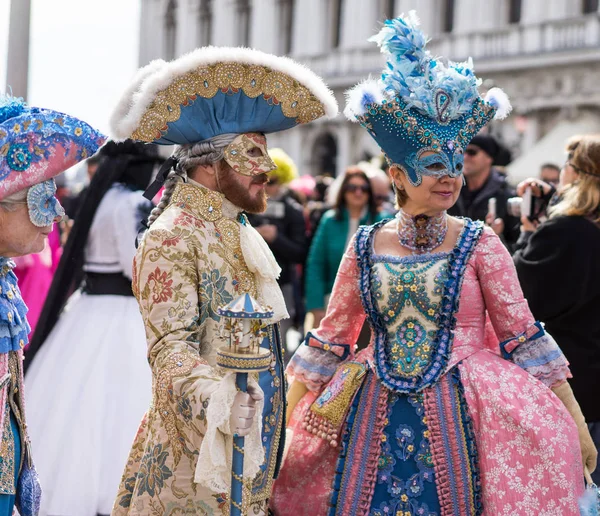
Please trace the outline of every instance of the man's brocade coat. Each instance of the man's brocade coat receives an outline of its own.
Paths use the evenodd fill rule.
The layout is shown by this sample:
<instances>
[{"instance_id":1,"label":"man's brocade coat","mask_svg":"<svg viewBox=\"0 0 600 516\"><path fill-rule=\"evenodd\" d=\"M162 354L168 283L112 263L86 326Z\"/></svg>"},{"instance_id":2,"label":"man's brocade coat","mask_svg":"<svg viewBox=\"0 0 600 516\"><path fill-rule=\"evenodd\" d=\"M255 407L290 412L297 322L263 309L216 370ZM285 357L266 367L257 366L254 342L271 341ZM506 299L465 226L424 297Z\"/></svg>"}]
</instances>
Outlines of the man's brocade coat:
<instances>
[{"instance_id":1,"label":"man's brocade coat","mask_svg":"<svg viewBox=\"0 0 600 516\"><path fill-rule=\"evenodd\" d=\"M224 375L215 365L217 349L225 343L218 338L220 318L216 310L247 291L261 301L256 279L245 263L240 244L240 225L248 222L240 210L218 193L195 185L182 183L177 185L168 206L147 232L138 250L134 263L133 289L145 323L149 361L153 374L153 397L151 406L141 424L132 449L113 510L113 516L134 515L155 516L229 514L228 494L214 492L193 481L202 441L207 431L207 412L211 397ZM266 459L253 484L251 503L256 510L265 509L281 454L284 407L282 362L278 331L275 324L270 331L270 344L274 357L272 369L260 374L259 382L265 396L262 437Z\"/></svg>"}]
</instances>

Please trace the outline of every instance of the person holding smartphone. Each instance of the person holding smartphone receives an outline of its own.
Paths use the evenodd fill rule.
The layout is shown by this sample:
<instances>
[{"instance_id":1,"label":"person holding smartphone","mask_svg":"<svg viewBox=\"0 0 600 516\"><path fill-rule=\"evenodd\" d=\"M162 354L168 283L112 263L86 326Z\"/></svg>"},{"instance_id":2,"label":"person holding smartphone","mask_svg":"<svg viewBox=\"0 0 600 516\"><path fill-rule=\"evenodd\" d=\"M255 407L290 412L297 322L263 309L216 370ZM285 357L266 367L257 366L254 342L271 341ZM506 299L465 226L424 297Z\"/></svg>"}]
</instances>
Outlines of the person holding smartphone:
<instances>
[{"instance_id":1,"label":"person holding smartphone","mask_svg":"<svg viewBox=\"0 0 600 516\"><path fill-rule=\"evenodd\" d=\"M507 181L506 176L492 166L500 152L501 147L493 136L485 134L477 134L466 147L464 153L464 174L465 182L457 202L448 212L450 215L467 217L476 220L485 221L501 239L506 246L511 252L519 236L519 219L508 214L507 207L507 200L515 195L515 190ZM492 198L496 199L495 213L491 214L488 203Z\"/></svg>"},{"instance_id":2,"label":"person holding smartphone","mask_svg":"<svg viewBox=\"0 0 600 516\"><path fill-rule=\"evenodd\" d=\"M532 217L522 216L521 225L520 249L513 256L521 285L534 317L544 323L547 331L553 335L569 361L573 378L569 380L589 427L597 449L600 444L600 405L597 400L600 390L597 379L600 375L600 319L596 316L600 300L600 135L588 135L573 137L567 144L568 158L561 171L558 193L552 198L548 210L549 218L541 224ZM529 188L534 200L551 194L552 186L540 180L531 178L518 185L517 192L521 196ZM593 476L596 483L600 482L600 475L596 472Z\"/></svg>"}]
</instances>

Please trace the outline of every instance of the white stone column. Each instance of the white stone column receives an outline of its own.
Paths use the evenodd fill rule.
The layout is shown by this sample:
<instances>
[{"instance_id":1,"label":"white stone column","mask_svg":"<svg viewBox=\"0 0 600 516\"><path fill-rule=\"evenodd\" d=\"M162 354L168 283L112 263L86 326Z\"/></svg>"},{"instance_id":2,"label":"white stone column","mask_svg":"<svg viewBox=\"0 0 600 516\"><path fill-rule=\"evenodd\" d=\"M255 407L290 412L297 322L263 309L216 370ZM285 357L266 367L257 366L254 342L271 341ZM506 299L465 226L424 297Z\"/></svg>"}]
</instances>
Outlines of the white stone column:
<instances>
[{"instance_id":1,"label":"white stone column","mask_svg":"<svg viewBox=\"0 0 600 516\"><path fill-rule=\"evenodd\" d=\"M294 56L304 56L318 55L330 52L330 35L329 28L327 24L329 20L328 12L329 2L322 0L296 0L294 8L294 24L296 25L293 36L292 51Z\"/></svg>"},{"instance_id":2,"label":"white stone column","mask_svg":"<svg viewBox=\"0 0 600 516\"><path fill-rule=\"evenodd\" d=\"M6 76L6 91L12 91L12 94L17 97L22 97L27 101L28 89L29 53L30 29L30 0L12 0L10 6L8 48L8 52Z\"/></svg>"},{"instance_id":3,"label":"white stone column","mask_svg":"<svg viewBox=\"0 0 600 516\"><path fill-rule=\"evenodd\" d=\"M236 11L235 0L218 0L213 2L213 37L214 45L221 46L235 46L237 38Z\"/></svg>"},{"instance_id":4,"label":"white stone column","mask_svg":"<svg viewBox=\"0 0 600 516\"><path fill-rule=\"evenodd\" d=\"M341 174L352 164L354 159L352 145L351 122L344 122L335 125L335 133L337 137L337 152L338 150L336 168L337 166L336 175L337 177Z\"/></svg>"},{"instance_id":5,"label":"white stone column","mask_svg":"<svg viewBox=\"0 0 600 516\"><path fill-rule=\"evenodd\" d=\"M340 44L340 48L353 48L365 46L367 39L378 31L380 27L377 21L383 21L383 16L380 8L381 0L371 0L367 2L360 0L345 0L342 15L341 35Z\"/></svg>"},{"instance_id":6,"label":"white stone column","mask_svg":"<svg viewBox=\"0 0 600 516\"><path fill-rule=\"evenodd\" d=\"M143 0L141 4L140 36L139 55L139 62L140 66L144 66L154 59L164 58L163 45L166 2L163 0Z\"/></svg>"},{"instance_id":7,"label":"white stone column","mask_svg":"<svg viewBox=\"0 0 600 516\"><path fill-rule=\"evenodd\" d=\"M475 31L478 27L475 17L477 17L479 0L455 0L454 5L453 32L460 33L466 33ZM489 2L485 2L486 6Z\"/></svg>"},{"instance_id":8,"label":"white stone column","mask_svg":"<svg viewBox=\"0 0 600 516\"><path fill-rule=\"evenodd\" d=\"M277 0L255 0L252 2L251 37L251 46L262 51L278 55L281 54L281 50L278 46L280 26L279 25L279 19L278 4Z\"/></svg>"},{"instance_id":9,"label":"white stone column","mask_svg":"<svg viewBox=\"0 0 600 516\"><path fill-rule=\"evenodd\" d=\"M198 13L197 0L179 0L177 16L176 55L180 56L196 48L197 46L197 35Z\"/></svg>"}]
</instances>

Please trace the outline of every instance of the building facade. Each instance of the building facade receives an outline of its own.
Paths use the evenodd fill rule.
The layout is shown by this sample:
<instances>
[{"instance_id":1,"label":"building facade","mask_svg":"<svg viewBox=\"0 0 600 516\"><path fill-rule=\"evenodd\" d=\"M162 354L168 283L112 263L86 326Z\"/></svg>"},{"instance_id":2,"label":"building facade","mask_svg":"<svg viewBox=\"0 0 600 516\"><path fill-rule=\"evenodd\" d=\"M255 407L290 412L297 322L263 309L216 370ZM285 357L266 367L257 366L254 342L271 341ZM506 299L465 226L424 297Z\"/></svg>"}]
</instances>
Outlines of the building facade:
<instances>
[{"instance_id":1,"label":"building facade","mask_svg":"<svg viewBox=\"0 0 600 516\"><path fill-rule=\"evenodd\" d=\"M171 59L204 45L248 46L279 55L286 54L307 65L324 79L334 91L343 110L344 91L369 75L379 75L384 60L375 44L367 42L385 19L415 9L421 19L423 30L432 38L429 47L433 54L460 61L472 55L478 76L484 79L484 87L501 86L511 98L515 111L506 121L493 123L490 131L499 137L517 159L511 171L517 176L536 174L536 162L561 160L563 139L574 132L600 131L600 22L598 0L397 0L142 0L140 66L156 58ZM378 153L378 148L365 131L340 115L335 120L321 121L270 137L270 146L281 146L295 159L302 173L340 173L349 165Z\"/></svg>"}]
</instances>

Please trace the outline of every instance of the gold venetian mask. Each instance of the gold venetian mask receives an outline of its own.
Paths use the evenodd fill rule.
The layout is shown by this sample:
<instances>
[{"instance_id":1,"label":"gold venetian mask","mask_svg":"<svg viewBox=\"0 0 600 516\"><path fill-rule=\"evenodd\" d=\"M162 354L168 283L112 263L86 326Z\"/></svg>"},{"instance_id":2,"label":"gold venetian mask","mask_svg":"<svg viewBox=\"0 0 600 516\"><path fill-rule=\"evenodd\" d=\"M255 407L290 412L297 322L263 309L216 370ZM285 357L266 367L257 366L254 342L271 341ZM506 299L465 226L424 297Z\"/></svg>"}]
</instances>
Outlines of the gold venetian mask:
<instances>
[{"instance_id":1,"label":"gold venetian mask","mask_svg":"<svg viewBox=\"0 0 600 516\"><path fill-rule=\"evenodd\" d=\"M269 172L277 168L267 151L266 137L260 133L245 133L237 136L224 150L224 159L232 168L235 172L245 176L254 176Z\"/></svg>"}]
</instances>

